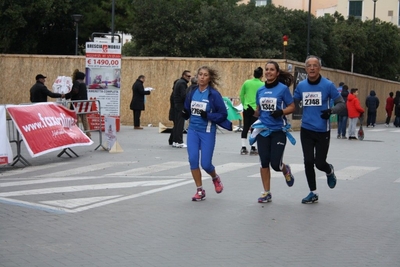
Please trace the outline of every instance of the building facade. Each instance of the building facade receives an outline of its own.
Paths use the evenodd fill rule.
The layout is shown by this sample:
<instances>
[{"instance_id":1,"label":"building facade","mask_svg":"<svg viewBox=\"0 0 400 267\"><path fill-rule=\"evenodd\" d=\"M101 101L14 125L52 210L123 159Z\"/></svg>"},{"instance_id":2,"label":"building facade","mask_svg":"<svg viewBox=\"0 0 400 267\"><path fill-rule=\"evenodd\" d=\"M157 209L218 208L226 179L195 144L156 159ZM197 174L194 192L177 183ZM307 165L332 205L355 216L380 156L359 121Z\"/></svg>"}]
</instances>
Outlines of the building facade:
<instances>
[{"instance_id":1,"label":"building facade","mask_svg":"<svg viewBox=\"0 0 400 267\"><path fill-rule=\"evenodd\" d=\"M337 0L337 6L336 11L340 12L346 19L350 16L355 16L363 21L368 20L373 20L375 12L375 18L379 18L381 21L390 22L400 27L399 17L400 9L399 0Z\"/></svg>"},{"instance_id":2,"label":"building facade","mask_svg":"<svg viewBox=\"0 0 400 267\"><path fill-rule=\"evenodd\" d=\"M400 0L256 0L256 6L261 6L269 4L273 4L276 6L282 6L291 9L298 9L308 11L309 9L309 5L311 2L311 13L318 17L327 14L334 14L336 11L341 14L347 19L349 16L353 16L362 20L362 21L371 20L375 17L383 21L392 23L400 27ZM240 3L245 4L250 2L250 0L244 0L239 2Z\"/></svg>"},{"instance_id":3,"label":"building facade","mask_svg":"<svg viewBox=\"0 0 400 267\"><path fill-rule=\"evenodd\" d=\"M276 6L280 6L285 7L289 9L294 9L303 10L308 12L309 8L309 1L311 0L255 0L256 6L263 6L269 4L273 4ZM317 15L317 10L325 10L329 8L337 5L338 0L312 0L311 8L311 12L312 14ZM250 0L243 0L238 2L240 3L238 4L246 4L250 2Z\"/></svg>"}]
</instances>

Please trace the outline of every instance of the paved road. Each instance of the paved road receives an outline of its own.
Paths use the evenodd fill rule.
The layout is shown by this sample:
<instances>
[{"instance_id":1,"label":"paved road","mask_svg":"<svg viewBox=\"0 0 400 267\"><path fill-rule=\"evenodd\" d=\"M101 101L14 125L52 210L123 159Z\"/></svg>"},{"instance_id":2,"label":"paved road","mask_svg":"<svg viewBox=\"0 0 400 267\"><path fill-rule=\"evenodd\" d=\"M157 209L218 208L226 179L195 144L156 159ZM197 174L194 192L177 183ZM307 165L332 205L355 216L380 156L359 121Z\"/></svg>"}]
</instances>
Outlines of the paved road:
<instances>
[{"instance_id":1,"label":"paved road","mask_svg":"<svg viewBox=\"0 0 400 267\"><path fill-rule=\"evenodd\" d=\"M293 133L298 142L294 147L288 143L284 162L291 164L295 177L295 185L289 189L280 173L273 173L272 184L273 202L265 204L256 203L262 189L258 171L258 157L240 155L240 133L218 133L214 162L225 186L224 192L217 196L209 179L203 181L208 200L200 202L191 202L195 187L190 175L186 151L168 146L168 134L160 134L155 126L139 131L124 125L118 135L118 141L124 151L118 154L94 149L99 143L98 136L93 136L95 144L90 147L73 148L80 158L57 157L55 152L31 159L24 147L22 153L33 166L0 167L0 267L93 266L279 266L400 266L400 184L399 159L400 129L379 125L375 128L365 129L365 141L338 140L333 130L328 161L334 165L339 180L335 189L328 189L325 175L318 171L319 204L301 205L301 200L308 192L302 161L302 155L298 132Z\"/></svg>"}]
</instances>

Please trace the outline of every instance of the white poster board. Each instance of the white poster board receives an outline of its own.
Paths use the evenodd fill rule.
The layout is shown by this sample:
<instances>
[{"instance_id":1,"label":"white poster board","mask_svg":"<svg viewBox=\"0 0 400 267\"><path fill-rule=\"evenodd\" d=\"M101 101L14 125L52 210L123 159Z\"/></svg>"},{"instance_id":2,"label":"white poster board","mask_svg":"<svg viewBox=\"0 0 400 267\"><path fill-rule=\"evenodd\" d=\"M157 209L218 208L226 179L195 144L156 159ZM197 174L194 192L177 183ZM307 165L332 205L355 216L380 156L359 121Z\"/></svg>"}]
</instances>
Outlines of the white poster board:
<instances>
[{"instance_id":1,"label":"white poster board","mask_svg":"<svg viewBox=\"0 0 400 267\"><path fill-rule=\"evenodd\" d=\"M120 117L120 110L121 66L121 57L122 45L119 43L112 43L86 42L86 82L88 90L88 99L99 100L101 109L101 116L112 116L117 118L117 131L119 131ZM89 123L91 123L92 119L91 117L96 117L93 115L88 115ZM102 122L101 129L107 130ZM93 118L93 121L98 121L98 118Z\"/></svg>"},{"instance_id":2,"label":"white poster board","mask_svg":"<svg viewBox=\"0 0 400 267\"><path fill-rule=\"evenodd\" d=\"M110 153L117 152L123 152L122 148L120 146L117 141L117 133L116 122L116 118L106 116L104 119L105 128L106 144L107 149Z\"/></svg>"}]
</instances>

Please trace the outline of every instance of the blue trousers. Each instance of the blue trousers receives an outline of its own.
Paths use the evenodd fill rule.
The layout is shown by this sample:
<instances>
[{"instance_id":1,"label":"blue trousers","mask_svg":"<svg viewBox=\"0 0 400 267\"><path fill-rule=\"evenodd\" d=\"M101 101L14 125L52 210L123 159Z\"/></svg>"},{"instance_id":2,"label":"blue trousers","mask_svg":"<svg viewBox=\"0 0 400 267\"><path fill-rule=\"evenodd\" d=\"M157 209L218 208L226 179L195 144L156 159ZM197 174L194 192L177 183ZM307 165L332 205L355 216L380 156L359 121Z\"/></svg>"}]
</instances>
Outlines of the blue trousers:
<instances>
[{"instance_id":1,"label":"blue trousers","mask_svg":"<svg viewBox=\"0 0 400 267\"><path fill-rule=\"evenodd\" d=\"M346 130L348 118L348 116L338 116L338 135L342 136L346 136Z\"/></svg>"},{"instance_id":2,"label":"blue trousers","mask_svg":"<svg viewBox=\"0 0 400 267\"><path fill-rule=\"evenodd\" d=\"M216 141L216 132L199 132L188 128L187 139L187 148L190 167L190 170L199 169L200 151L201 153L201 167L208 173L210 173L216 169L212 163L212 159Z\"/></svg>"}]
</instances>

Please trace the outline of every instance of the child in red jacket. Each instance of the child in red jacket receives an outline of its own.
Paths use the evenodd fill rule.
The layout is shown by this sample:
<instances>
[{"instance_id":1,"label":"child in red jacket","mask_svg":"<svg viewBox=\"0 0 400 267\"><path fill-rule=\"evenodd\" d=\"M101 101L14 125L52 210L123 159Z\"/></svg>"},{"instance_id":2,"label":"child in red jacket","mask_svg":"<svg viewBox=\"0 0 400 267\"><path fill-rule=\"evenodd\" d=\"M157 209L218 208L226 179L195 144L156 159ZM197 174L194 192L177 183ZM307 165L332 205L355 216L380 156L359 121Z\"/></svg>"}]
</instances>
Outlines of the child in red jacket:
<instances>
[{"instance_id":1,"label":"child in red jacket","mask_svg":"<svg viewBox=\"0 0 400 267\"><path fill-rule=\"evenodd\" d=\"M349 140L357 140L356 135L356 130L358 118L363 115L364 111L364 110L361 106L358 98L357 97L358 93L358 89L356 88L352 88L349 95L348 94L347 104L349 123L349 130L348 128L349 136Z\"/></svg>"}]
</instances>

